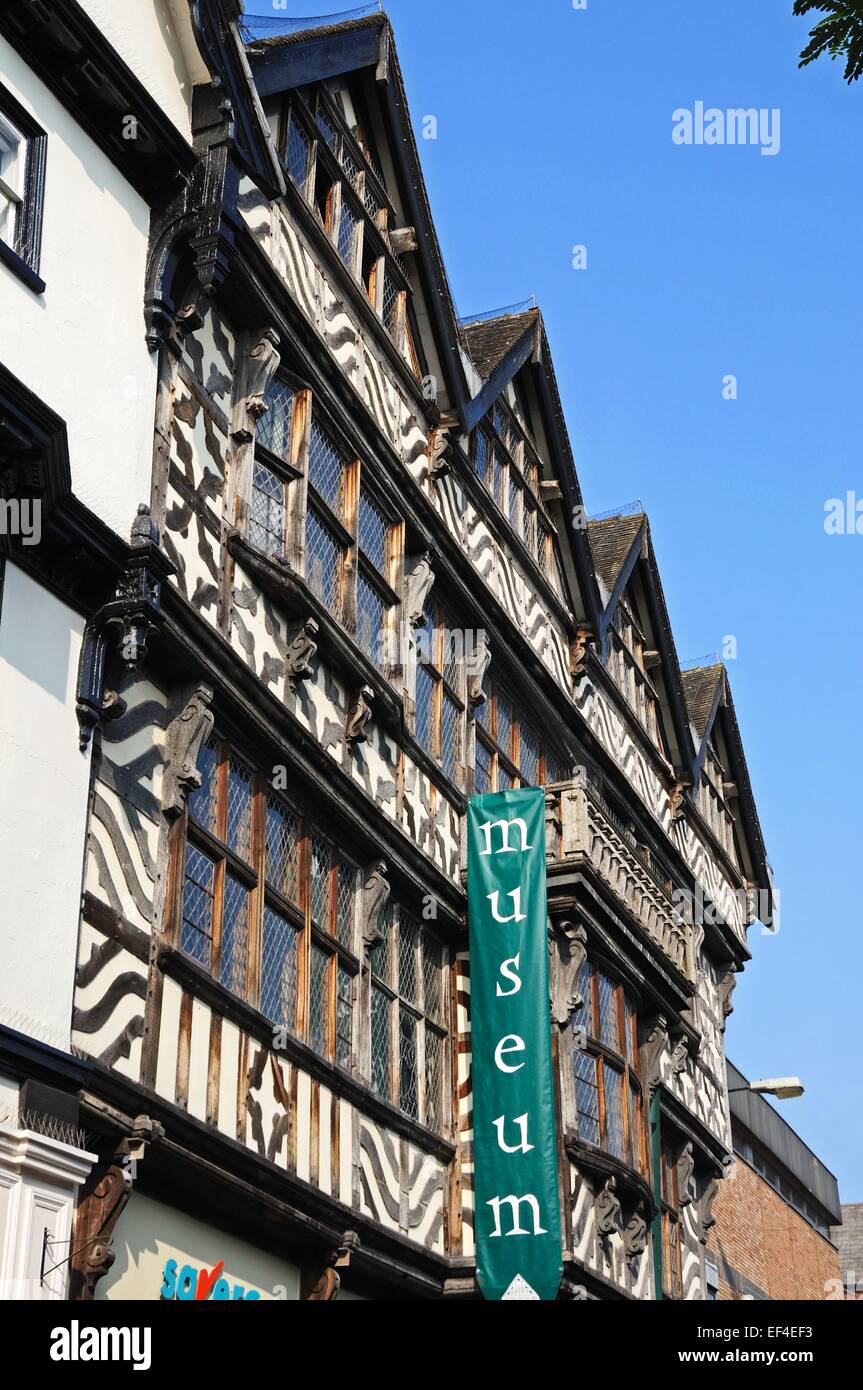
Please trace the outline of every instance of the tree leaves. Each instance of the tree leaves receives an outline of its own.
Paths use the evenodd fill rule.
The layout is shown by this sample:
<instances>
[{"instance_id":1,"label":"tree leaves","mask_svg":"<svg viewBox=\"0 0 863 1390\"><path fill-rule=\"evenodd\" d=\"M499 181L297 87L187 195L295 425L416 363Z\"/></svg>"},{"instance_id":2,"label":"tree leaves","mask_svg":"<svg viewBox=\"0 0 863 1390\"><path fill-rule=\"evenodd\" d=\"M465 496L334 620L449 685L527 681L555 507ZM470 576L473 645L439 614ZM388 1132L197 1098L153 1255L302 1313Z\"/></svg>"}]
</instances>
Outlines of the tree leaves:
<instances>
[{"instance_id":1,"label":"tree leaves","mask_svg":"<svg viewBox=\"0 0 863 1390\"><path fill-rule=\"evenodd\" d=\"M825 53L833 60L844 57L846 63L844 78L849 84L863 75L863 0L795 0L793 14L803 16L814 10L825 13L825 17L817 22L810 33L810 41L800 56L799 68L807 66Z\"/></svg>"}]
</instances>

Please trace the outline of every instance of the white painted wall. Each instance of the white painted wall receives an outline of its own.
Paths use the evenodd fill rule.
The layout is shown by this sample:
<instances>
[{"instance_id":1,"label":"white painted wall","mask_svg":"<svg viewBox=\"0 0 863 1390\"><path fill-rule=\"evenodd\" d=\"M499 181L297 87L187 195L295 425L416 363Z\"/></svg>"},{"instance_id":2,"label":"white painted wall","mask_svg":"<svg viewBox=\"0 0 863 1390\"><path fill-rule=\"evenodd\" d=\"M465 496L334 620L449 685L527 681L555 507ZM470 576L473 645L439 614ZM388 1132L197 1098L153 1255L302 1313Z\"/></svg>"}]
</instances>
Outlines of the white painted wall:
<instances>
[{"instance_id":1,"label":"white painted wall","mask_svg":"<svg viewBox=\"0 0 863 1390\"><path fill-rule=\"evenodd\" d=\"M240 1283L246 1291L257 1290L263 1300L277 1297L295 1302L299 1296L299 1268L202 1222L185 1212L134 1191L114 1230L113 1243L116 1259L110 1271L96 1286L96 1300L159 1300L165 1263L173 1258L180 1269L185 1265L211 1272L220 1261L224 1261L224 1276L232 1287ZM286 1291L280 1295L273 1294L278 1287Z\"/></svg>"},{"instance_id":2,"label":"white painted wall","mask_svg":"<svg viewBox=\"0 0 863 1390\"><path fill-rule=\"evenodd\" d=\"M90 753L79 752L75 702L76 675L84 621L15 566L7 562L0 623L0 943L3 947L0 974L0 1021L62 1049L69 1049L75 964L86 825Z\"/></svg>"},{"instance_id":3,"label":"white painted wall","mask_svg":"<svg viewBox=\"0 0 863 1390\"><path fill-rule=\"evenodd\" d=\"M45 202L40 273L47 286L43 295L34 294L5 264L0 264L0 361L66 421L75 495L126 538L139 502L150 498L156 365L145 344L142 307L150 209L7 42L0 37L0 80L43 127L48 137ZM139 0L122 9L141 8Z\"/></svg>"},{"instance_id":4,"label":"white painted wall","mask_svg":"<svg viewBox=\"0 0 863 1390\"><path fill-rule=\"evenodd\" d=\"M62 1300L67 1296L68 1264L74 1206L78 1190L96 1160L96 1155L31 1131L0 1123L0 1300Z\"/></svg>"},{"instance_id":5,"label":"white painted wall","mask_svg":"<svg viewBox=\"0 0 863 1390\"><path fill-rule=\"evenodd\" d=\"M209 76L192 44L187 0L179 4L170 0L100 0L79 0L80 4L122 58L185 137L191 140L191 95L193 83L209 81Z\"/></svg>"}]
</instances>

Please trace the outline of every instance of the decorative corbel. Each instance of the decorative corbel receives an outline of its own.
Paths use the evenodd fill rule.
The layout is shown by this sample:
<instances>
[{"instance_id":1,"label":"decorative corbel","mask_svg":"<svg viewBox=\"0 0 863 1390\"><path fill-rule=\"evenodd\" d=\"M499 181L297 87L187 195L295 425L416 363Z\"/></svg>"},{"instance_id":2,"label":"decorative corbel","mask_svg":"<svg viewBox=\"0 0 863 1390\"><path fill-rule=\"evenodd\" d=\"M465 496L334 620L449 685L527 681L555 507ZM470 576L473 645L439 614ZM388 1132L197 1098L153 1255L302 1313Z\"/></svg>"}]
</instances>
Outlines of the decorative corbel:
<instances>
[{"instance_id":1,"label":"decorative corbel","mask_svg":"<svg viewBox=\"0 0 863 1390\"><path fill-rule=\"evenodd\" d=\"M372 702L374 693L370 686L363 686L357 693L349 711L346 726L346 741L350 747L355 747L367 741L367 727L372 715Z\"/></svg>"},{"instance_id":2,"label":"decorative corbel","mask_svg":"<svg viewBox=\"0 0 863 1390\"><path fill-rule=\"evenodd\" d=\"M571 643L570 653L571 657L571 671L573 683L580 679L586 672L589 645L594 641L594 634L592 628L580 625L577 629L575 637Z\"/></svg>"},{"instance_id":3,"label":"decorative corbel","mask_svg":"<svg viewBox=\"0 0 863 1390\"><path fill-rule=\"evenodd\" d=\"M606 1240L613 1234L620 1231L622 1226L622 1211L620 1201L616 1194L616 1178L611 1175L595 1198L594 1204L596 1216L596 1226L597 1232L601 1239Z\"/></svg>"},{"instance_id":4,"label":"decorative corbel","mask_svg":"<svg viewBox=\"0 0 863 1390\"><path fill-rule=\"evenodd\" d=\"M550 997L552 1018L561 1030L568 1024L573 1012L584 1002L578 988L581 971L587 957L587 934L584 925L568 921L560 921L551 925L548 930L548 937L550 961Z\"/></svg>"},{"instance_id":5,"label":"decorative corbel","mask_svg":"<svg viewBox=\"0 0 863 1390\"><path fill-rule=\"evenodd\" d=\"M669 1041L667 1021L663 1015L658 1015L646 1040L641 1048L641 1060L642 1078L648 1089L648 1094L652 1098L661 1080L661 1060Z\"/></svg>"},{"instance_id":6,"label":"decorative corbel","mask_svg":"<svg viewBox=\"0 0 863 1390\"><path fill-rule=\"evenodd\" d=\"M632 1214L623 1231L624 1251L626 1260L631 1266L636 1265L647 1247L649 1229L645 1214L645 1204L643 1200L639 1200ZM633 1276L636 1270L632 1270Z\"/></svg>"},{"instance_id":7,"label":"decorative corbel","mask_svg":"<svg viewBox=\"0 0 863 1390\"><path fill-rule=\"evenodd\" d=\"M435 482L439 481L452 472L452 460L449 452L450 444L450 429L439 425L434 431L430 438L428 455L429 461L429 466L428 470L430 479Z\"/></svg>"},{"instance_id":8,"label":"decorative corbel","mask_svg":"<svg viewBox=\"0 0 863 1390\"><path fill-rule=\"evenodd\" d=\"M250 443L254 438L256 424L268 410L266 392L281 360L278 348L279 336L274 328L265 328L247 336L248 351L241 356L236 393L236 402L233 413L231 436L239 443Z\"/></svg>"},{"instance_id":9,"label":"decorative corbel","mask_svg":"<svg viewBox=\"0 0 863 1390\"><path fill-rule=\"evenodd\" d=\"M547 791L545 801L545 851L547 860L556 860L560 857L561 849L562 822L561 801L560 794Z\"/></svg>"},{"instance_id":10,"label":"decorative corbel","mask_svg":"<svg viewBox=\"0 0 863 1390\"><path fill-rule=\"evenodd\" d=\"M435 577L431 567L431 551L426 551L414 558L412 569L405 576L405 586L404 609L411 627L415 628L424 626L426 621L424 606L434 584Z\"/></svg>"},{"instance_id":11,"label":"decorative corbel","mask_svg":"<svg viewBox=\"0 0 863 1390\"><path fill-rule=\"evenodd\" d=\"M189 794L201 786L201 778L197 765L201 749L212 731L215 720L210 708L213 697L212 687L200 683L170 727L167 741L168 747L164 802L164 813L172 819L181 814Z\"/></svg>"},{"instance_id":12,"label":"decorative corbel","mask_svg":"<svg viewBox=\"0 0 863 1390\"><path fill-rule=\"evenodd\" d=\"M732 966L726 972L719 983L719 997L721 1009L721 1028L724 1033L728 1016L733 1012L732 996L737 983L737 973L736 968Z\"/></svg>"},{"instance_id":13,"label":"decorative corbel","mask_svg":"<svg viewBox=\"0 0 863 1390\"><path fill-rule=\"evenodd\" d=\"M474 709L486 702L487 697L483 687L483 682L491 661L491 651L486 630L481 630L476 633L476 637L472 651L466 660L467 691L469 705Z\"/></svg>"},{"instance_id":14,"label":"decorative corbel","mask_svg":"<svg viewBox=\"0 0 863 1390\"><path fill-rule=\"evenodd\" d=\"M673 1048L671 1056L671 1061L672 1071L674 1075L680 1075L685 1071L687 1063L689 1059L689 1047L687 1037L684 1035L677 1039Z\"/></svg>"},{"instance_id":15,"label":"decorative corbel","mask_svg":"<svg viewBox=\"0 0 863 1390\"><path fill-rule=\"evenodd\" d=\"M363 944L367 952L375 948L385 938L380 926L382 915L390 896L391 888L386 876L387 868L385 861L381 860L371 865L367 872L363 886L361 902Z\"/></svg>"},{"instance_id":16,"label":"decorative corbel","mask_svg":"<svg viewBox=\"0 0 863 1390\"><path fill-rule=\"evenodd\" d=\"M317 650L316 638L319 631L319 625L315 619L309 617L291 628L288 633L285 657L286 672L289 685L293 689L298 682L309 679L313 674L311 662Z\"/></svg>"},{"instance_id":17,"label":"decorative corbel","mask_svg":"<svg viewBox=\"0 0 863 1390\"><path fill-rule=\"evenodd\" d=\"M105 669L110 644L116 644L127 670L135 670L146 657L151 634L157 630L161 619L161 584L176 571L160 547L159 531L151 517L149 505L141 503L132 526L127 556L116 583L114 597L91 617L86 626L79 661L76 695L76 711L79 727L79 745L82 751L88 746L94 730L107 715L115 717L121 712L116 694L104 690Z\"/></svg>"},{"instance_id":18,"label":"decorative corbel","mask_svg":"<svg viewBox=\"0 0 863 1390\"><path fill-rule=\"evenodd\" d=\"M695 1168L695 1161L692 1141L685 1144L677 1163L677 1180L680 1208L693 1203L696 1199Z\"/></svg>"},{"instance_id":19,"label":"decorative corbel","mask_svg":"<svg viewBox=\"0 0 863 1390\"><path fill-rule=\"evenodd\" d=\"M137 1165L144 1158L148 1145L159 1141L164 1135L163 1127L142 1114L134 1120L131 1133L117 1143L112 1143L99 1163L95 1165L84 1185L75 1220L73 1247L70 1256L71 1277L69 1299L75 1301L93 1301L97 1282L110 1270L117 1256L111 1247L113 1232L131 1194Z\"/></svg>"},{"instance_id":20,"label":"decorative corbel","mask_svg":"<svg viewBox=\"0 0 863 1390\"><path fill-rule=\"evenodd\" d=\"M697 1224L701 1243L706 1244L709 1231L716 1223L716 1219L713 1213L713 1206L720 1189L720 1179L712 1176L707 1182L697 1203Z\"/></svg>"},{"instance_id":21,"label":"decorative corbel","mask_svg":"<svg viewBox=\"0 0 863 1390\"><path fill-rule=\"evenodd\" d=\"M684 780L676 780L671 784L668 793L671 821L672 825L676 825L683 820L685 813L685 793L691 784Z\"/></svg>"},{"instance_id":22,"label":"decorative corbel","mask_svg":"<svg viewBox=\"0 0 863 1390\"><path fill-rule=\"evenodd\" d=\"M389 233L391 250L397 255L416 252L419 247L416 230L412 225L393 229Z\"/></svg>"},{"instance_id":23,"label":"decorative corbel","mask_svg":"<svg viewBox=\"0 0 863 1390\"><path fill-rule=\"evenodd\" d=\"M334 1301L338 1296L342 1279L339 1271L349 1267L352 1253L359 1251L361 1244L359 1236L354 1231L346 1231L342 1236L338 1246L330 1253L324 1266L307 1295L305 1301Z\"/></svg>"}]
</instances>

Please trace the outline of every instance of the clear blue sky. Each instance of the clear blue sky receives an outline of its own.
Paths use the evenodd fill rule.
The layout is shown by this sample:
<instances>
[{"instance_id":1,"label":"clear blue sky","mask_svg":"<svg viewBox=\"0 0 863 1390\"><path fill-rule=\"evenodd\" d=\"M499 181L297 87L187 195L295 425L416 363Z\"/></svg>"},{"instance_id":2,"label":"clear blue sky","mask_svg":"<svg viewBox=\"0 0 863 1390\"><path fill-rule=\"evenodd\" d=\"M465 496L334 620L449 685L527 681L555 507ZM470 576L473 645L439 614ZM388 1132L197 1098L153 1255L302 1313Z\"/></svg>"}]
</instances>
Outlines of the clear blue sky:
<instances>
[{"instance_id":1,"label":"clear blue sky","mask_svg":"<svg viewBox=\"0 0 863 1390\"><path fill-rule=\"evenodd\" d=\"M438 140L419 140L435 218L459 311L468 314L536 296L544 312L586 505L595 514L640 497L648 511L681 661L718 651L727 635L737 637L738 657L728 665L753 784L782 902L780 935L750 934L753 959L738 984L726 1039L730 1058L750 1077L798 1073L808 1088L804 1099L779 1105L782 1114L839 1178L843 1202L863 1201L863 1111L858 1077L861 1049L861 911L856 878L863 859L860 775L863 744L863 635L861 631L862 536L824 534L824 502L854 489L862 500L863 178L863 81L848 89L838 63L796 67L810 24L791 15L792 0L588 0L587 11L574 11L570 0L388 0L416 127L428 113L438 118ZM707 106L781 109L781 149L774 158L748 147L678 147L671 141L672 112L701 100ZM287 1L291 16L339 8L337 4ZM725 375L738 377L738 400L722 400ZM575 244L588 247L588 269L571 268ZM255 0L249 12L285 14Z\"/></svg>"}]
</instances>

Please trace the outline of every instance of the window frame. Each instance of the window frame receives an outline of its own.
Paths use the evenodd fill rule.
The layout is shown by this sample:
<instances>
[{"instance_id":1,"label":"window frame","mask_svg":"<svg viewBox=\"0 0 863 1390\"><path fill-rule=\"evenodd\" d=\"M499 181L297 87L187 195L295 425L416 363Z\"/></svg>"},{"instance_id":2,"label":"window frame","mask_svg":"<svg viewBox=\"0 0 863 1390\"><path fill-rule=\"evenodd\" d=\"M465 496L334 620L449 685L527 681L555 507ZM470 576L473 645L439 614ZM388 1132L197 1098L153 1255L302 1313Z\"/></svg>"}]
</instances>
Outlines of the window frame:
<instances>
[{"instance_id":1,"label":"window frame","mask_svg":"<svg viewBox=\"0 0 863 1390\"><path fill-rule=\"evenodd\" d=\"M341 851L299 804L273 787L261 770L230 740L215 732L206 742L201 756L212 750L215 756L214 772L201 783L209 787L213 816L208 824L196 816L196 791L189 797L174 846L177 868L170 937L173 945L221 985L299 1041L304 1043L337 1069L353 1077L357 1069L358 998L361 972L360 949L360 868L356 861ZM277 914L297 936L295 997L292 1017L273 1017L273 1011L265 1007L265 914L268 909ZM190 848L216 862L208 963L184 945L185 908ZM245 972L241 989L223 981L221 951L224 922L224 881L230 872L248 887ZM296 821L296 900L289 896L270 876L267 814L271 806L279 807ZM251 774L250 853L247 861L229 844L228 785L231 762L243 765ZM312 1038L311 973L315 950L325 956L326 1035L318 1048ZM312 877L313 845L315 841L327 847L327 904L325 921L315 918ZM350 1037L347 1055L339 1050L339 972L350 977ZM339 875L346 870L351 879L348 933L339 933Z\"/></svg>"},{"instance_id":2,"label":"window frame","mask_svg":"<svg viewBox=\"0 0 863 1390\"><path fill-rule=\"evenodd\" d=\"M381 927L384 939L370 950L369 1033L369 1082L371 1091L381 1100L393 1106L409 1119L434 1133L446 1136L451 1131L450 1058L449 977L447 946L426 922L399 903L390 900L382 914ZM415 1023L417 1100L415 1115L405 1108L402 1097L401 1022L404 1013ZM376 1084L374 1054L374 1014L376 994L386 1000L388 1011L388 1085L383 1092ZM401 976L402 928L407 921L416 933L413 948L413 972L415 992L413 997L404 991ZM428 1034L437 1038L440 1046L438 1066L438 1115L430 1117L428 1101ZM438 951L438 1016L429 1011L425 957L426 943ZM381 973L377 967L382 958L386 960L386 973ZM386 942L385 956L380 956Z\"/></svg>"},{"instance_id":3,"label":"window frame","mask_svg":"<svg viewBox=\"0 0 863 1390\"><path fill-rule=\"evenodd\" d=\"M534 725L526 718L517 700L510 692L505 682L490 676L486 680L487 699L476 711L476 746L483 748L489 760L489 786L481 790L488 792L512 789L524 786L546 786L552 782L566 779L565 757L547 745ZM526 781L521 762L523 730L529 730L537 748L537 781ZM506 701L511 712L509 727L511 740L508 748L500 739L500 709L501 701ZM559 760L562 764L560 777L549 777L551 759ZM475 753L473 772L475 790L479 790L477 774L477 757ZM501 770L508 781L508 786L501 787Z\"/></svg>"},{"instance_id":4,"label":"window frame","mask_svg":"<svg viewBox=\"0 0 863 1390\"><path fill-rule=\"evenodd\" d=\"M457 667L457 684L453 683L447 659L447 643L451 635L465 630L451 622L451 609L433 593L425 603L426 623L420 630L417 653L417 678L421 670L432 683L431 724L431 748L421 736L417 724L419 700L415 698L414 729L417 741L452 783L459 787L463 785L467 760L467 745L466 716L467 710L466 669L464 653L451 656ZM447 765L444 755L444 711L447 700L456 710L457 745L453 764Z\"/></svg>"},{"instance_id":5,"label":"window frame","mask_svg":"<svg viewBox=\"0 0 863 1390\"><path fill-rule=\"evenodd\" d=\"M44 213L47 134L0 82L0 123L19 138L23 147L19 155L21 162L20 189L16 189L2 181L2 194L18 205L14 215L15 229L13 242L0 237L0 259L37 293L44 292L45 283L39 274Z\"/></svg>"},{"instance_id":6,"label":"window frame","mask_svg":"<svg viewBox=\"0 0 863 1390\"><path fill-rule=\"evenodd\" d=\"M623 980L610 972L603 962L586 960L578 985L583 1002L571 1017L571 1065L573 1069L573 1099L575 1124L582 1142L615 1158L646 1179L649 1173L647 1133L647 1112L641 1075L638 1039L638 1002ZM588 1056L593 1061L597 1101L597 1114L595 1118L580 1108L576 1058L578 1054ZM621 1120L623 1131L622 1153L615 1150L610 1143L607 1074L610 1070L620 1078ZM613 1006L616 1031L616 1045L602 1037L602 1016L600 996L600 980L607 981L613 992ZM585 1137L581 1124L582 1115L595 1120L599 1135L598 1141ZM633 1095L638 1098L637 1117L633 1114Z\"/></svg>"}]
</instances>

